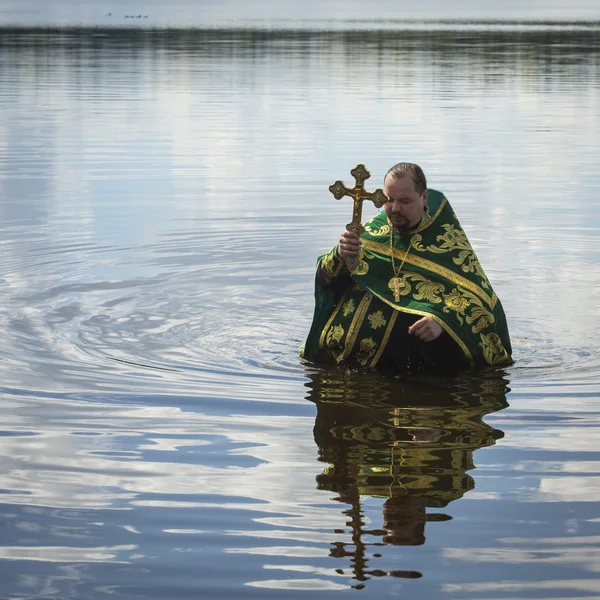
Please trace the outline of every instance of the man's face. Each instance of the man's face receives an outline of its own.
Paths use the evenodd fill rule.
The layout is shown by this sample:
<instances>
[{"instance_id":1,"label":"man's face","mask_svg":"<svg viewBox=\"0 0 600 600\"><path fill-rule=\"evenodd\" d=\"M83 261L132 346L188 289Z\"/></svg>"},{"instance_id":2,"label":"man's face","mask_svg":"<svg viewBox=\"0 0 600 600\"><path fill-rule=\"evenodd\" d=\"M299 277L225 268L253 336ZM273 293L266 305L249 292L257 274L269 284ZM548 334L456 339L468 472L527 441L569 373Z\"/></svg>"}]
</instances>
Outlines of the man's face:
<instances>
[{"instance_id":1,"label":"man's face","mask_svg":"<svg viewBox=\"0 0 600 600\"><path fill-rule=\"evenodd\" d=\"M397 178L387 175L384 182L384 192L389 199L384 205L385 212L395 228L401 233L408 233L420 223L424 213L427 200L427 189L422 194L418 194L415 189L413 180L411 176L407 174L401 178Z\"/></svg>"}]
</instances>

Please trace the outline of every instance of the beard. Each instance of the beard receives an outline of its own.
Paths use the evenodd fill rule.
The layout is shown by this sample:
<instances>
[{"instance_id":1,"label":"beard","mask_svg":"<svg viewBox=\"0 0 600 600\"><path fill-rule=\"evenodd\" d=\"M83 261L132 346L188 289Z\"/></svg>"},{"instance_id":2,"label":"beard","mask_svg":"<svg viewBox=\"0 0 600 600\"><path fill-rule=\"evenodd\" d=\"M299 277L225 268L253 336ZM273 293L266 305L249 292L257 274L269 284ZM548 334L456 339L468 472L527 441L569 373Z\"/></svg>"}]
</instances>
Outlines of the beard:
<instances>
[{"instance_id":1,"label":"beard","mask_svg":"<svg viewBox=\"0 0 600 600\"><path fill-rule=\"evenodd\" d=\"M396 215L392 213L390 216L390 220L395 229L401 234L409 233L415 229L419 225L411 225L405 217L401 215Z\"/></svg>"}]
</instances>

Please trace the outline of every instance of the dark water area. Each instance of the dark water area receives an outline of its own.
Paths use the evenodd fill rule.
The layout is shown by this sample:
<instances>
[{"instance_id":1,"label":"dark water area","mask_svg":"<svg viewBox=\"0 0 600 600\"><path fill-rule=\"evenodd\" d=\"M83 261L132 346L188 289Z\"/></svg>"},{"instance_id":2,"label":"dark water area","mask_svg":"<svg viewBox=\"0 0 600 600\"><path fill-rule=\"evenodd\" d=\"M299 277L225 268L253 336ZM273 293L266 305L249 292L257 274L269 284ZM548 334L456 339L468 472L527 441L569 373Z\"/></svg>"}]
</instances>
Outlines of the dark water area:
<instances>
[{"instance_id":1,"label":"dark water area","mask_svg":"<svg viewBox=\"0 0 600 600\"><path fill-rule=\"evenodd\" d=\"M469 599L600 598L600 456L597 443L600 425L600 172L600 24L481 27L453 24L368 30L138 29L0 29L0 400L0 598L301 598L359 593L385 597ZM351 215L351 206L334 200L326 188L362 161L374 174L367 187L378 187L388 167L401 160L416 161L451 202L507 312L516 364L502 370L393 377L384 374L315 368L297 356L310 325L315 258L334 245Z\"/></svg>"}]
</instances>

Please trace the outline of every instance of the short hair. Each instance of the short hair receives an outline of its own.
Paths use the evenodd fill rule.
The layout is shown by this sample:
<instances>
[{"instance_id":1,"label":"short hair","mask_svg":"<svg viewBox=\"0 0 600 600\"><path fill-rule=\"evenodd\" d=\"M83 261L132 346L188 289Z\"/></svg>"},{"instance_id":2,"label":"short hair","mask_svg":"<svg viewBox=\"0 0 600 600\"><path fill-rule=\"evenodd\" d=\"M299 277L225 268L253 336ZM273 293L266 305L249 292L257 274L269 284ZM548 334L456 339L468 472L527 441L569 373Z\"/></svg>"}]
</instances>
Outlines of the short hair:
<instances>
[{"instance_id":1,"label":"short hair","mask_svg":"<svg viewBox=\"0 0 600 600\"><path fill-rule=\"evenodd\" d=\"M427 184L425 175L421 167L416 164L404 162L400 162L390 168L384 178L384 182L388 175L390 175L397 180L408 174L411 176L414 184L415 191L420 195L424 193L427 188Z\"/></svg>"}]
</instances>

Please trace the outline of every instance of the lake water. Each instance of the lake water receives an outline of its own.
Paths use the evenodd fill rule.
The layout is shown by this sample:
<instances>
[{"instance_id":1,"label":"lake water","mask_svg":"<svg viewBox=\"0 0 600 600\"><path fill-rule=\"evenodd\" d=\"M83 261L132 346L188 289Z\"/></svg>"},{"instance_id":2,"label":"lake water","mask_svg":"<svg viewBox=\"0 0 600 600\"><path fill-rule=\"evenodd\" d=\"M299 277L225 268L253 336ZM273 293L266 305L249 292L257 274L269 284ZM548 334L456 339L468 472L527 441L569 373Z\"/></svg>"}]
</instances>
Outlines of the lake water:
<instances>
[{"instance_id":1,"label":"lake water","mask_svg":"<svg viewBox=\"0 0 600 600\"><path fill-rule=\"evenodd\" d=\"M356 592L384 598L498 600L600 598L600 201L600 24L414 24L379 25L367 30L338 24L337 31L257 29L0 29L0 407L0 597L9 599L259 598L335 598ZM326 188L361 161L373 172L368 188L379 187L388 167L402 159L417 162L451 201L507 313L516 363L508 369L451 377L399 377L317 369L299 360L298 352L310 325L315 257L332 247L352 214L349 203L335 201Z\"/></svg>"}]
</instances>

